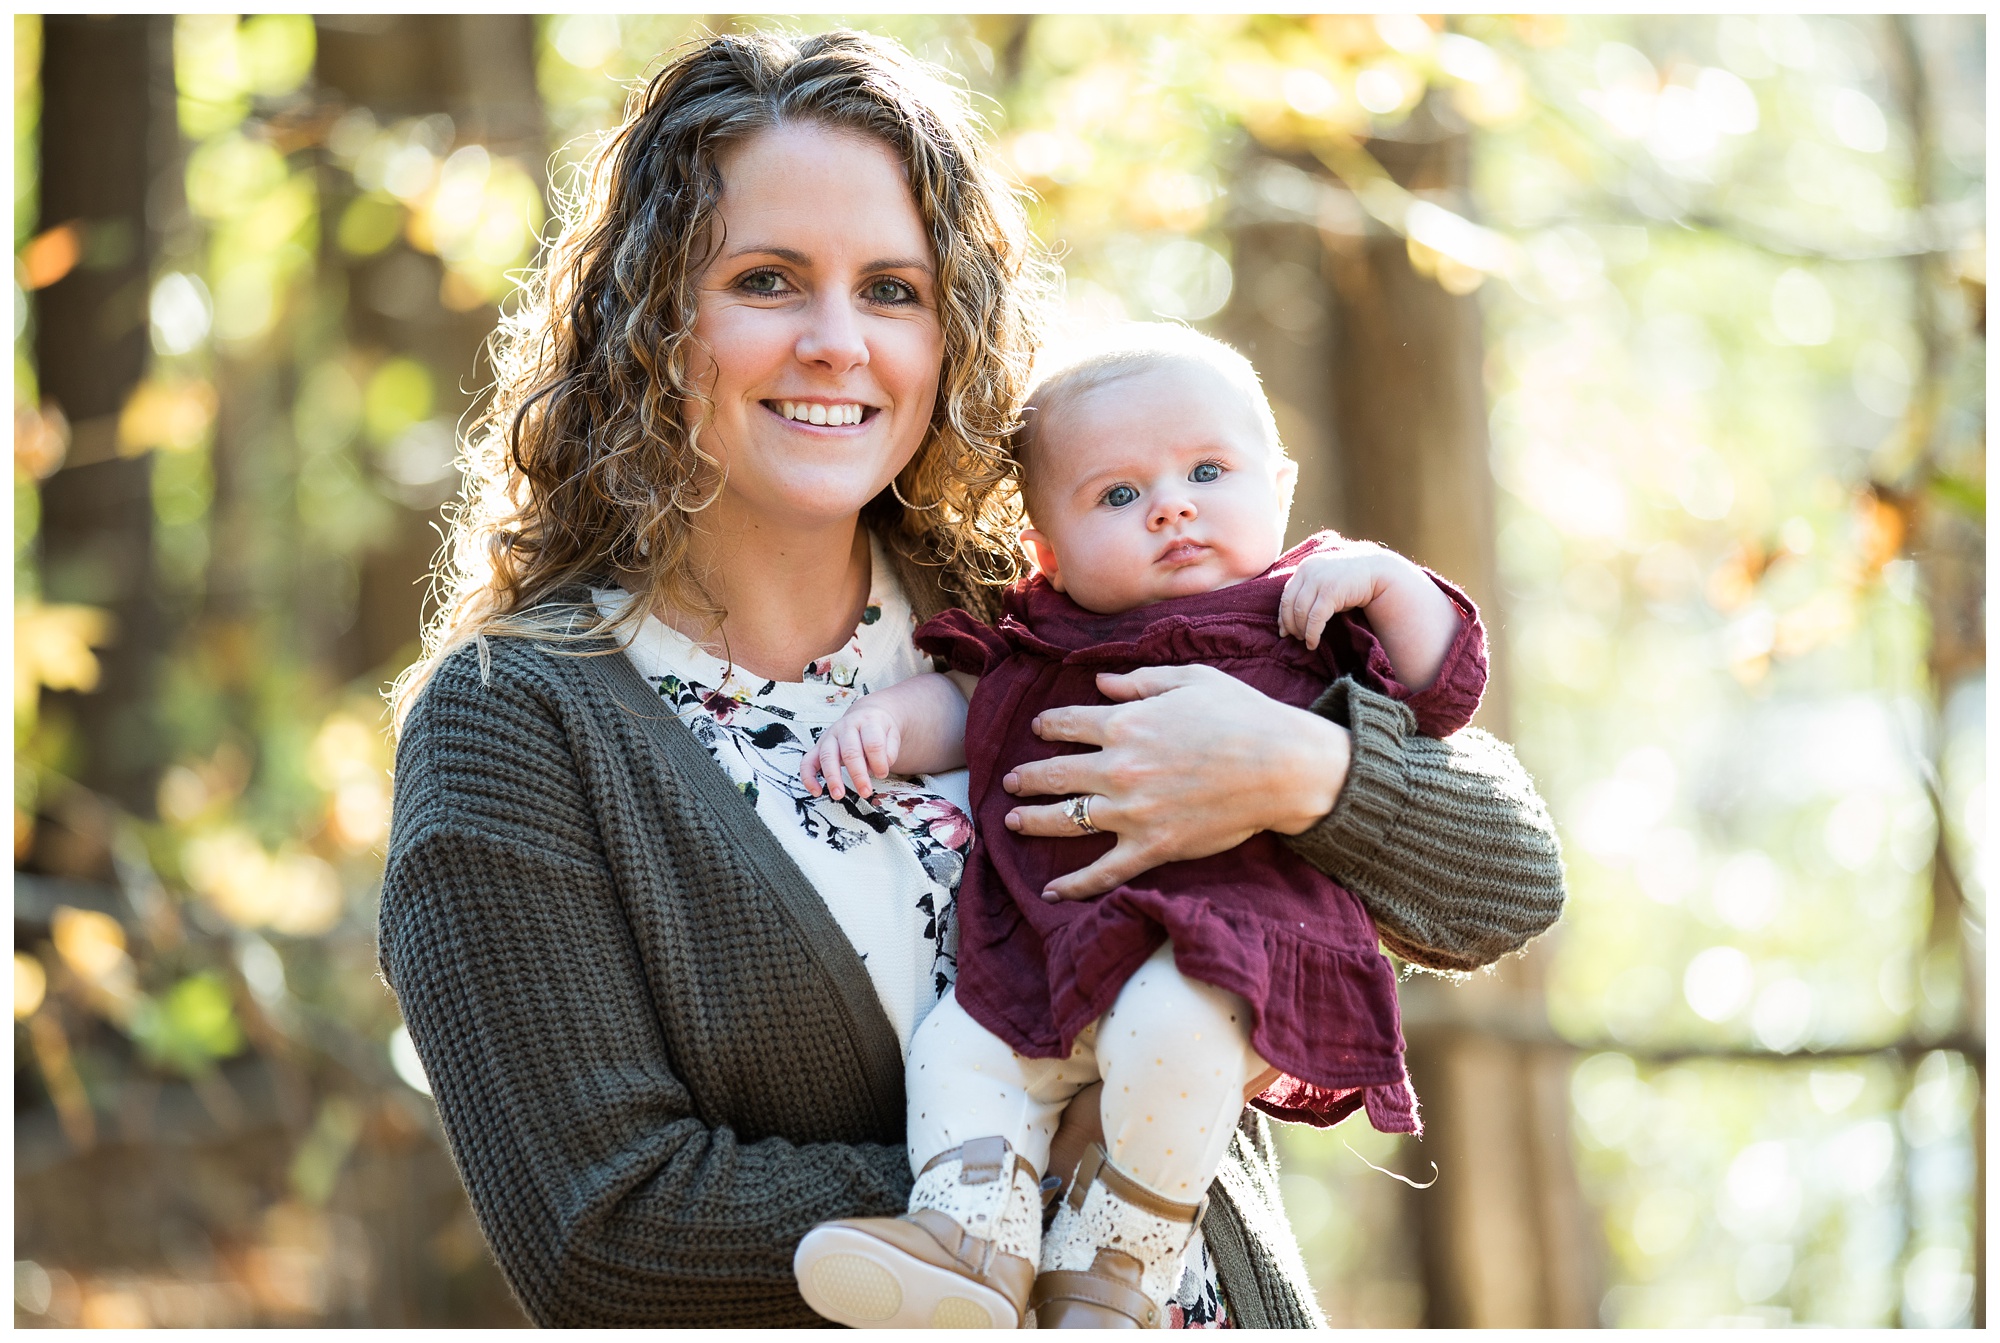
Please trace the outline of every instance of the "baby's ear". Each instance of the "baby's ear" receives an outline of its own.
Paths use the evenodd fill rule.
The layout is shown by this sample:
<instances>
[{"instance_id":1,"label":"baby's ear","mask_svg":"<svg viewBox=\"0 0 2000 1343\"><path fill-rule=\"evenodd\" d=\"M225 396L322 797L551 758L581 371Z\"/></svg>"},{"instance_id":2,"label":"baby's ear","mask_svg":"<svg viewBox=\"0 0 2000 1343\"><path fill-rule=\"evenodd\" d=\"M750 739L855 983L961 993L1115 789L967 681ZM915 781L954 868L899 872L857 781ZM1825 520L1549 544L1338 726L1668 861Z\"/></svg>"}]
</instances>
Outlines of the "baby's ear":
<instances>
[{"instance_id":1,"label":"baby's ear","mask_svg":"<svg viewBox=\"0 0 2000 1343\"><path fill-rule=\"evenodd\" d=\"M1276 471L1276 482L1281 504L1282 518L1288 525L1298 474L1298 467L1296 462L1288 456L1281 456Z\"/></svg>"},{"instance_id":2,"label":"baby's ear","mask_svg":"<svg viewBox=\"0 0 2000 1343\"><path fill-rule=\"evenodd\" d=\"M1032 526L1021 531L1020 540L1036 567L1057 591L1065 591L1055 550L1045 535Z\"/></svg>"}]
</instances>

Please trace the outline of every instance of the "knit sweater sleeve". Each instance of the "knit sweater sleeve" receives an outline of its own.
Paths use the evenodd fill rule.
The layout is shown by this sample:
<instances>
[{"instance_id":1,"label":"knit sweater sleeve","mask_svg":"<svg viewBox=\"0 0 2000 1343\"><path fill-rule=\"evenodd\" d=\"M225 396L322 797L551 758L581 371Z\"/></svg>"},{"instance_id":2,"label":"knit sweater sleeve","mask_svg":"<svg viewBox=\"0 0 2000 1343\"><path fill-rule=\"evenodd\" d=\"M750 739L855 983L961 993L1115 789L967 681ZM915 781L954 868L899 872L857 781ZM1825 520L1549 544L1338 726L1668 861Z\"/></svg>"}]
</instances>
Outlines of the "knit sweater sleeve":
<instances>
[{"instance_id":1,"label":"knit sweater sleeve","mask_svg":"<svg viewBox=\"0 0 2000 1343\"><path fill-rule=\"evenodd\" d=\"M697 1113L651 1004L655 1001L558 712L532 688L497 677L483 687L468 655L442 668L408 722L398 754L395 822L381 905L380 958L430 1082L455 1161L492 1250L527 1314L540 1326L811 1325L790 1273L790 1250L810 1226L829 1217L900 1212L910 1178L902 1149L878 1144L747 1140Z\"/></svg>"},{"instance_id":2,"label":"knit sweater sleeve","mask_svg":"<svg viewBox=\"0 0 2000 1343\"><path fill-rule=\"evenodd\" d=\"M1335 683L1312 708L1351 731L1353 748L1349 774L1333 810L1319 823L1287 841L1308 861L1349 887L1373 916L1385 947L1404 959L1430 969L1461 972L1491 964L1554 925L1565 900L1564 868L1553 820L1509 746L1474 728L1441 740L1421 735L1410 708L1346 678Z\"/></svg>"}]
</instances>

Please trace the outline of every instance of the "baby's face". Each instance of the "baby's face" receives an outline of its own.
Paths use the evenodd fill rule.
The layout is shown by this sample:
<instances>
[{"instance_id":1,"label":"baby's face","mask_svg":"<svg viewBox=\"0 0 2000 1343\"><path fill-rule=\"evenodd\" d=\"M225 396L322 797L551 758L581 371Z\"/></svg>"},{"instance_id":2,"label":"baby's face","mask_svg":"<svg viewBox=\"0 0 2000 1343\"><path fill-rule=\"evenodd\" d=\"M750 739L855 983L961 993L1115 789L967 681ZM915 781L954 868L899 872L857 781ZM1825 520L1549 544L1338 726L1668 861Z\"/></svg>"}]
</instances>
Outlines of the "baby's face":
<instances>
[{"instance_id":1,"label":"baby's face","mask_svg":"<svg viewBox=\"0 0 2000 1343\"><path fill-rule=\"evenodd\" d=\"M1199 361L1178 360L1115 378L1070 400L1043 426L1031 458L1026 492L1034 526L1022 536L1050 583L1089 611L1112 615L1167 598L1211 591L1254 577L1280 556L1294 471L1241 389Z\"/></svg>"}]
</instances>

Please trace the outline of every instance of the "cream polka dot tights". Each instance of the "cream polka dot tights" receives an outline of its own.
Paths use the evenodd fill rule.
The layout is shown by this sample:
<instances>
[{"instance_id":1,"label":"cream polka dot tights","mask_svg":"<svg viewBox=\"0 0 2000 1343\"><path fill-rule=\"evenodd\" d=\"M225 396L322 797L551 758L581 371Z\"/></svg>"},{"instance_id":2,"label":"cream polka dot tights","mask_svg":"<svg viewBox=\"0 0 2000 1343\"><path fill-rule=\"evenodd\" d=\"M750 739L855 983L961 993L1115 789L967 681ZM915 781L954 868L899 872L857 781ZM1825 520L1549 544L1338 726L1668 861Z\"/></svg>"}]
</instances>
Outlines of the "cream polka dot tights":
<instances>
[{"instance_id":1,"label":"cream polka dot tights","mask_svg":"<svg viewBox=\"0 0 2000 1343\"><path fill-rule=\"evenodd\" d=\"M915 1173L934 1156L970 1138L1001 1135L1040 1173L1047 1170L1050 1140L1066 1102L1100 1076L1105 1085L1101 1108L1107 1154L1121 1170L1170 1201L1198 1202L1218 1168L1243 1105L1243 1087L1267 1067L1249 1043L1250 1013L1240 997L1182 977L1167 943L1135 972L1105 1016L1084 1031L1068 1059L1024 1059L972 1019L948 993L917 1030L907 1070L909 1156Z\"/></svg>"}]
</instances>

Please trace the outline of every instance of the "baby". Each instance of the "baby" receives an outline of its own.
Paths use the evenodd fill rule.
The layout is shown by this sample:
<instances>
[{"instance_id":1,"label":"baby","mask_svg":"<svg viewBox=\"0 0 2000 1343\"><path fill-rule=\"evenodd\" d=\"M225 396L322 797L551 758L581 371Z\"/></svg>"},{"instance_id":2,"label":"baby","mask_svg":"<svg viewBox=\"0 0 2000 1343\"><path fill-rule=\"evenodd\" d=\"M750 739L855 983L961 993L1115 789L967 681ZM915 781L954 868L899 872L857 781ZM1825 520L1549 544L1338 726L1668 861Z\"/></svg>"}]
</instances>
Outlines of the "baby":
<instances>
[{"instance_id":1,"label":"baby","mask_svg":"<svg viewBox=\"0 0 2000 1343\"><path fill-rule=\"evenodd\" d=\"M1236 351L1182 327L1126 327L1038 382L1017 451L1032 527L1022 535L1039 575L1009 592L998 628L953 610L919 628L917 642L949 667L865 696L821 736L801 768L808 789L870 796L877 778L969 766L978 840L959 892L958 982L918 1028L907 1066L909 1156L916 1181L905 1217L831 1221L808 1233L794 1259L802 1293L817 1312L847 1325L1019 1327L1030 1308L1039 1327L1160 1327L1186 1251L1246 1098L1277 1118L1327 1125L1362 1107L1378 1129L1415 1132L1391 970L1359 901L1265 832L1214 858L1165 864L1094 900L1058 900L1051 883L1108 852L1115 827L1082 796L1065 805L1071 835L1055 839L1010 832L1004 776L1022 763L1075 750L1034 735L1035 713L1060 705L1109 703L1095 677L1145 666L1206 663L1283 702L1309 708L1345 675L1406 700L1422 731L1444 736L1467 723L1485 682L1484 636L1469 600L1404 557L1322 533L1281 556L1295 474L1254 371ZM1104 1143L1085 1158L1044 1236L1041 1188L1057 1118L1072 1095L1101 1080Z\"/></svg>"}]
</instances>

